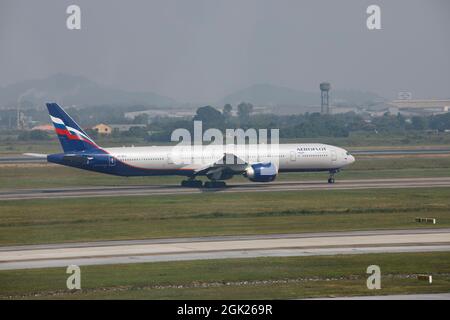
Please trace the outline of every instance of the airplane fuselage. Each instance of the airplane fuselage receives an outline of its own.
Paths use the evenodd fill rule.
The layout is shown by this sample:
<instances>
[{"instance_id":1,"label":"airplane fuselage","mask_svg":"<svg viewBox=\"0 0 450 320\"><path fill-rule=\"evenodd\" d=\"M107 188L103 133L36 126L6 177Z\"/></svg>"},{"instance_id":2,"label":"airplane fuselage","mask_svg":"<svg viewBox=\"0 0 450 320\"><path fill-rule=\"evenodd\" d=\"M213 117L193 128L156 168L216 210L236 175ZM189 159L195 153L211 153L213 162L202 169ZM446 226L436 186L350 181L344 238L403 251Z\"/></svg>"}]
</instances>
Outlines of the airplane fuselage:
<instances>
[{"instance_id":1,"label":"airplane fuselage","mask_svg":"<svg viewBox=\"0 0 450 320\"><path fill-rule=\"evenodd\" d=\"M102 152L83 152L73 153L73 158L69 153L48 155L48 161L77 168L105 173L122 176L144 176L169 175L192 176L204 166L219 161L224 155L223 149L209 150L203 148L200 152L194 149L184 154L177 153L172 146L153 146L145 147L102 148ZM345 150L341 148L324 144L280 144L276 150L245 146L235 146L233 154L249 164L274 162L279 172L299 172L338 171L342 168L354 162L354 158Z\"/></svg>"}]
</instances>

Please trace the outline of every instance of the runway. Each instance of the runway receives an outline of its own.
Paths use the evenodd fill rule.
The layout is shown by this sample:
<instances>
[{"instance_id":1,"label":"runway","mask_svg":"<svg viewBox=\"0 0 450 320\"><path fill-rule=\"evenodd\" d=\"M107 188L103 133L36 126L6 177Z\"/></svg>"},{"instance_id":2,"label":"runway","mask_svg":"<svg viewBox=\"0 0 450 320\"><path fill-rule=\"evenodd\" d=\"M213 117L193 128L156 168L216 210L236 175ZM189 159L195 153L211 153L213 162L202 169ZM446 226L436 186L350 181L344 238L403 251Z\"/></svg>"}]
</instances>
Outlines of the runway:
<instances>
[{"instance_id":1,"label":"runway","mask_svg":"<svg viewBox=\"0 0 450 320\"><path fill-rule=\"evenodd\" d=\"M190 238L92 242L82 243L0 247L0 270L23 269L54 267L65 267L71 264L81 265L94 265L172 261L235 258L242 258L278 256L305 256L376 253L390 252L394 253L403 252L427 252L450 251L450 228L443 229L393 230L342 232L243 236Z\"/></svg>"},{"instance_id":2,"label":"runway","mask_svg":"<svg viewBox=\"0 0 450 320\"><path fill-rule=\"evenodd\" d=\"M285 181L266 183L237 183L229 182L227 188L219 189L209 189L185 188L177 185L125 186L109 186L79 187L51 189L28 189L6 190L0 191L0 200L52 199L63 198L109 197L118 196L141 196L172 195L193 194L217 192L224 193L247 192L269 192L292 191L321 190L350 190L357 189L404 188L439 187L450 187L450 177L443 177L439 178L412 178L390 179L339 180L334 184L329 184L322 180L310 181Z\"/></svg>"}]
</instances>

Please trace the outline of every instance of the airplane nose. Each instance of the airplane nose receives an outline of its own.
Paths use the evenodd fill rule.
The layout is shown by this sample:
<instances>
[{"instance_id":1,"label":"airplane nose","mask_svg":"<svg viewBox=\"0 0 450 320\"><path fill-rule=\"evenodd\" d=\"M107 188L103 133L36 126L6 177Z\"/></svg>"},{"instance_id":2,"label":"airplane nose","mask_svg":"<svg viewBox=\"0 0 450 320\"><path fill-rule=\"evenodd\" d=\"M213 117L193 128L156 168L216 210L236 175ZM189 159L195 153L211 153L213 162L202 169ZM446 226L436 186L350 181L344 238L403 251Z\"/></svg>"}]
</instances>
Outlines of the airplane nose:
<instances>
[{"instance_id":1,"label":"airplane nose","mask_svg":"<svg viewBox=\"0 0 450 320\"><path fill-rule=\"evenodd\" d=\"M350 155L348 159L350 163L351 164L355 162L355 160L354 156Z\"/></svg>"}]
</instances>

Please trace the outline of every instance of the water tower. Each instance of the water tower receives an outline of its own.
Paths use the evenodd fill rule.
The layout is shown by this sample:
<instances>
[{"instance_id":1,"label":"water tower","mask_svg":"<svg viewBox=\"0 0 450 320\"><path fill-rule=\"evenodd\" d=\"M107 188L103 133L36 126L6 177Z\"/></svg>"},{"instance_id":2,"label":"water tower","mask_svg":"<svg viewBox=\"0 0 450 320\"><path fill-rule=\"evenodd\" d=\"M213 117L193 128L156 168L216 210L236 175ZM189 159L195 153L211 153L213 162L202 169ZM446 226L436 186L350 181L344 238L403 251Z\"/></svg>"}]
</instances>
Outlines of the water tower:
<instances>
[{"instance_id":1,"label":"water tower","mask_svg":"<svg viewBox=\"0 0 450 320\"><path fill-rule=\"evenodd\" d=\"M330 83L324 82L322 83L320 83L321 97L321 113L324 114L329 114L329 92L331 88L331 87Z\"/></svg>"}]
</instances>

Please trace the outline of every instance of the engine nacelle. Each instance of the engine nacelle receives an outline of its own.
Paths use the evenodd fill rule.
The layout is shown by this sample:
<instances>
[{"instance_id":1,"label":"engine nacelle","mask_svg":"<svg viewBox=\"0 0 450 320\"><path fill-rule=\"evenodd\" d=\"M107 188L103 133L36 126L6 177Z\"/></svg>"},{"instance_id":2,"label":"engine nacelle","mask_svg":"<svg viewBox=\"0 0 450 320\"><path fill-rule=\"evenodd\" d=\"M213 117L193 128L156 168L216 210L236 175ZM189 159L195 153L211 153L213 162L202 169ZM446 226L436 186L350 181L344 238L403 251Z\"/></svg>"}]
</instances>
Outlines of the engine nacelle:
<instances>
[{"instance_id":1,"label":"engine nacelle","mask_svg":"<svg viewBox=\"0 0 450 320\"><path fill-rule=\"evenodd\" d=\"M244 176L248 178L250 181L257 182L269 182L274 181L278 173L278 169L274 164L269 162L270 163L259 163L248 166L245 171Z\"/></svg>"}]
</instances>

